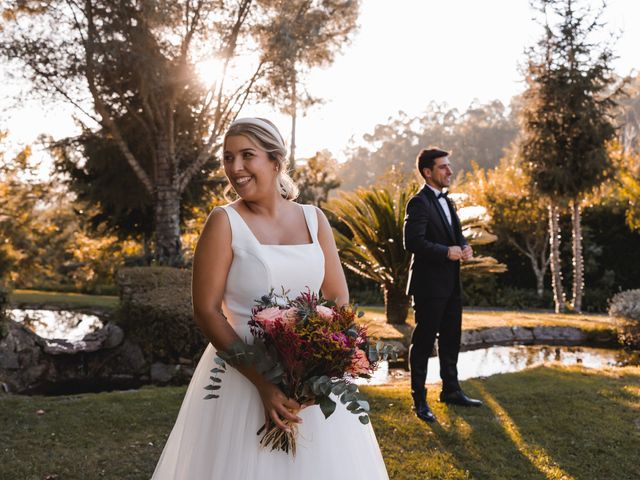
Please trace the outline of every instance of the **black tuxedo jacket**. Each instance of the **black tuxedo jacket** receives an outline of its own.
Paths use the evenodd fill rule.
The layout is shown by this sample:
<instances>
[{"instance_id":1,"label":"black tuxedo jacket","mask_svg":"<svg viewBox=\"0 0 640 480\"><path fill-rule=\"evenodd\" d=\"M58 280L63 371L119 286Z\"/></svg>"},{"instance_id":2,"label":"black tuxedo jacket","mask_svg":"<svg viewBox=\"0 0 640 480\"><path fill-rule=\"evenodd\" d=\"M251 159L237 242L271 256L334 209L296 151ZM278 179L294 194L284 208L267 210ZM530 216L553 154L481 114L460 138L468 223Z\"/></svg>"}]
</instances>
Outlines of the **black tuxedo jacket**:
<instances>
[{"instance_id":1,"label":"black tuxedo jacket","mask_svg":"<svg viewBox=\"0 0 640 480\"><path fill-rule=\"evenodd\" d=\"M409 279L407 287L407 294L420 298L447 298L456 293L460 294L460 262L448 260L447 255L449 246L457 246L464 247L467 243L462 234L460 221L453 204L448 198L446 199L452 216L452 225L449 225L444 212L437 199L436 194L426 185L407 203L404 225L404 243L405 249L412 253Z\"/></svg>"}]
</instances>

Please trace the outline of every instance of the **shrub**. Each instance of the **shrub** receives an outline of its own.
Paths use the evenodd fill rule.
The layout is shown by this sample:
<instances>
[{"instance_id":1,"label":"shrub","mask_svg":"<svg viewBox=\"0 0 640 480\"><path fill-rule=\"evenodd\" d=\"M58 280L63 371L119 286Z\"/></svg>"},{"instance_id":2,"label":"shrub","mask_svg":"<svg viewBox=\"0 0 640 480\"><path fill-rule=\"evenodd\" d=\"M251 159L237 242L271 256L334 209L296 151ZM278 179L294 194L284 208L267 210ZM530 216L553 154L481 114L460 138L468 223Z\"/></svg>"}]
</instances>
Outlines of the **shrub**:
<instances>
[{"instance_id":1,"label":"shrub","mask_svg":"<svg viewBox=\"0 0 640 480\"><path fill-rule=\"evenodd\" d=\"M610 300L609 315L617 320L618 339L625 346L635 349L640 349L640 289L622 291L616 295Z\"/></svg>"},{"instance_id":2,"label":"shrub","mask_svg":"<svg viewBox=\"0 0 640 480\"><path fill-rule=\"evenodd\" d=\"M128 336L141 347L147 360L151 363L158 361L165 363L181 363L181 358L196 362L207 344L207 340L194 323L191 296L191 271L167 267L134 267L121 269L116 276L120 292L121 305L118 314L119 323Z\"/></svg>"}]
</instances>

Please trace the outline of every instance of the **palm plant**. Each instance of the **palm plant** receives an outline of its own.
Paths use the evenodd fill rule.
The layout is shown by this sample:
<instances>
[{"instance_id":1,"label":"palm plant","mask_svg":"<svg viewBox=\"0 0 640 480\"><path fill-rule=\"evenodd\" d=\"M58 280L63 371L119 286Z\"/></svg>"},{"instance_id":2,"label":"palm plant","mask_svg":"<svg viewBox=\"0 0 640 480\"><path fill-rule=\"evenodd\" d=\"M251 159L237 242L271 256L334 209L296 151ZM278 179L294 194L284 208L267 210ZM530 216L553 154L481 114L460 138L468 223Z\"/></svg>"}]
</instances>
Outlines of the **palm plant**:
<instances>
[{"instance_id":1,"label":"palm plant","mask_svg":"<svg viewBox=\"0 0 640 480\"><path fill-rule=\"evenodd\" d=\"M498 237L488 230L488 226L492 218L485 207L476 205L468 205L457 209L457 213L460 220L463 236L471 246L485 245L496 241ZM461 269L462 275L480 275L492 273L501 273L506 271L506 265L498 262L495 258L488 256L483 256L476 255L471 259L466 261L461 264ZM453 194L449 197L455 201L459 199L463 203L469 198L463 194Z\"/></svg>"},{"instance_id":2,"label":"palm plant","mask_svg":"<svg viewBox=\"0 0 640 480\"><path fill-rule=\"evenodd\" d=\"M343 264L358 275L372 280L380 284L383 290L387 321L392 324L404 324L407 317L410 301L405 292L409 271L410 253L405 250L403 244L403 224L406 204L416 190L416 185L407 188L390 190L385 188L361 189L348 193L342 193L340 197L329 202L326 207L348 230L343 233L334 227L335 237Z\"/></svg>"}]
</instances>

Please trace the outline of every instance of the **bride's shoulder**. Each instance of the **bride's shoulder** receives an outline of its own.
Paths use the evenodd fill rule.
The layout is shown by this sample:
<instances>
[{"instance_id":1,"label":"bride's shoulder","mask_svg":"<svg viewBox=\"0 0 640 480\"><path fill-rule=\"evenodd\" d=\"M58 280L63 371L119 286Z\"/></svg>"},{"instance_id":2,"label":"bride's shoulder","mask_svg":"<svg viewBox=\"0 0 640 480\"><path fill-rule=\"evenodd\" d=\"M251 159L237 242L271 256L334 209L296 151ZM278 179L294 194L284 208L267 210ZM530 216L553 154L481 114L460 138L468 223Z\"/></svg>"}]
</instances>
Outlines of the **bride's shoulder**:
<instances>
[{"instance_id":1,"label":"bride's shoulder","mask_svg":"<svg viewBox=\"0 0 640 480\"><path fill-rule=\"evenodd\" d=\"M301 203L295 202L291 202L296 204L299 205L304 209L308 209L310 211L314 211L319 213L320 215L322 212L322 210L320 208L313 204Z\"/></svg>"},{"instance_id":2,"label":"bride's shoulder","mask_svg":"<svg viewBox=\"0 0 640 480\"><path fill-rule=\"evenodd\" d=\"M205 223L205 229L209 228L213 229L224 228L229 228L230 224L229 216L227 212L230 207L233 208L231 205L236 202L232 202L225 205L218 205L213 208L210 212Z\"/></svg>"}]
</instances>

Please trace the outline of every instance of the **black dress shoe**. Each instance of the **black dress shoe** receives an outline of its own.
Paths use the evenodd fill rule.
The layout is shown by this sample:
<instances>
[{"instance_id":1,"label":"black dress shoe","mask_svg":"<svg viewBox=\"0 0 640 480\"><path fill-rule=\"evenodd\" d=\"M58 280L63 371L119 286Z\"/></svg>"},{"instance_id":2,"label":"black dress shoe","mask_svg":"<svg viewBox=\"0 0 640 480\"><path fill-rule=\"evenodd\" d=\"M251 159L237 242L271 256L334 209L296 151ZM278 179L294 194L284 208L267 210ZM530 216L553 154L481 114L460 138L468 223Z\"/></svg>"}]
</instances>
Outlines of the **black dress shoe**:
<instances>
[{"instance_id":1,"label":"black dress shoe","mask_svg":"<svg viewBox=\"0 0 640 480\"><path fill-rule=\"evenodd\" d=\"M417 417L421 420L428 423L432 423L436 421L436 418L426 403L420 403L415 405L415 412Z\"/></svg>"},{"instance_id":2,"label":"black dress shoe","mask_svg":"<svg viewBox=\"0 0 640 480\"><path fill-rule=\"evenodd\" d=\"M457 390L457 391L445 393L446 392L441 392L440 397L440 401L445 403L450 404L465 406L470 406L479 407L483 405L483 402L479 400L471 398L466 396L462 390Z\"/></svg>"}]
</instances>

